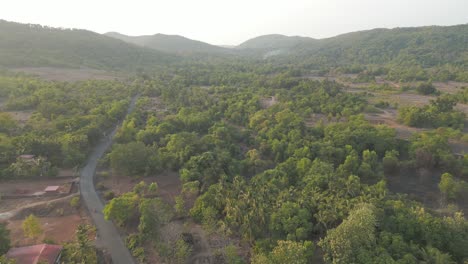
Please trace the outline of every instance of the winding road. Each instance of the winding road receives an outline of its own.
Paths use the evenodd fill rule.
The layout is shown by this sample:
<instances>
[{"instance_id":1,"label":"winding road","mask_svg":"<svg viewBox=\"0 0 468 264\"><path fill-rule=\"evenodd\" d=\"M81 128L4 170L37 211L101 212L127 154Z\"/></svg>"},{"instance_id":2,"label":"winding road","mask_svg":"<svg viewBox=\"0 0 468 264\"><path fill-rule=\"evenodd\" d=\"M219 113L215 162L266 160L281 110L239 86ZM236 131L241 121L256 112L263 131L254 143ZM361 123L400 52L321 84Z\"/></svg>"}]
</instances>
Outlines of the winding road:
<instances>
[{"instance_id":1,"label":"winding road","mask_svg":"<svg viewBox=\"0 0 468 264\"><path fill-rule=\"evenodd\" d=\"M125 245L120 235L113 222L105 220L102 211L104 206L95 189L94 182L94 176L98 161L112 144L112 141L118 129L119 125L117 125L110 134L100 141L94 148L81 172L80 183L80 190L82 199L89 211L95 225L102 244L110 254L114 264L133 264L135 262L129 251ZM138 95L133 97L127 111L127 115L133 111Z\"/></svg>"}]
</instances>

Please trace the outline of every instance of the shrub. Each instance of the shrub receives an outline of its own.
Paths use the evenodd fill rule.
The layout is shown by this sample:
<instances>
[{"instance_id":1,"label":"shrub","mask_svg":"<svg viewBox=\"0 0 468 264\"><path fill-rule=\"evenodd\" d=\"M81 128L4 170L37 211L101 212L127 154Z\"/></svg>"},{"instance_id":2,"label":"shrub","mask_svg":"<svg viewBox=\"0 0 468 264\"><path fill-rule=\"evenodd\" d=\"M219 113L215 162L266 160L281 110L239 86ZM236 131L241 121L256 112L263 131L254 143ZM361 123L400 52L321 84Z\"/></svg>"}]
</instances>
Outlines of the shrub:
<instances>
[{"instance_id":1,"label":"shrub","mask_svg":"<svg viewBox=\"0 0 468 264\"><path fill-rule=\"evenodd\" d=\"M74 208L78 209L80 205L80 197L76 196L74 197L70 200L70 206Z\"/></svg>"},{"instance_id":2,"label":"shrub","mask_svg":"<svg viewBox=\"0 0 468 264\"><path fill-rule=\"evenodd\" d=\"M104 199L106 200L110 200L114 198L115 197L115 193L112 191L108 191L104 193Z\"/></svg>"},{"instance_id":3,"label":"shrub","mask_svg":"<svg viewBox=\"0 0 468 264\"><path fill-rule=\"evenodd\" d=\"M424 82L426 83L421 83L416 87L416 91L420 94L425 95L437 94L438 92L436 88L435 88L431 82Z\"/></svg>"}]
</instances>

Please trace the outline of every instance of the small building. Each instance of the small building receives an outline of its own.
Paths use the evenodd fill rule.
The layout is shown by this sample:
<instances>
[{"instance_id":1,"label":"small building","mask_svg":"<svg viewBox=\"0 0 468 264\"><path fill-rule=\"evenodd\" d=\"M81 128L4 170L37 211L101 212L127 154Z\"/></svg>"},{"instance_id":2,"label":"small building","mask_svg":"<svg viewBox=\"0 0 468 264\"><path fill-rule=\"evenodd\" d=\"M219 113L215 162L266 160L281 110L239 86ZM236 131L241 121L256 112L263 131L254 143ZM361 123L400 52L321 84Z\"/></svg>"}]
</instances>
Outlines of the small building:
<instances>
[{"instance_id":1,"label":"small building","mask_svg":"<svg viewBox=\"0 0 468 264\"><path fill-rule=\"evenodd\" d=\"M44 191L47 194L53 194L58 193L60 186L47 186Z\"/></svg>"},{"instance_id":2,"label":"small building","mask_svg":"<svg viewBox=\"0 0 468 264\"><path fill-rule=\"evenodd\" d=\"M18 158L25 160L30 160L35 158L35 155L27 154L22 154L24 155L19 155Z\"/></svg>"},{"instance_id":3,"label":"small building","mask_svg":"<svg viewBox=\"0 0 468 264\"><path fill-rule=\"evenodd\" d=\"M24 247L12 248L6 254L7 258L14 259L19 264L35 264L42 263L55 264L59 264L60 260L61 254L63 247L59 245L40 244L38 245L28 246Z\"/></svg>"},{"instance_id":4,"label":"small building","mask_svg":"<svg viewBox=\"0 0 468 264\"><path fill-rule=\"evenodd\" d=\"M37 163L36 156L34 155L26 154L22 154L24 155L19 155L17 158L17 160L20 160L30 165L36 165Z\"/></svg>"}]
</instances>

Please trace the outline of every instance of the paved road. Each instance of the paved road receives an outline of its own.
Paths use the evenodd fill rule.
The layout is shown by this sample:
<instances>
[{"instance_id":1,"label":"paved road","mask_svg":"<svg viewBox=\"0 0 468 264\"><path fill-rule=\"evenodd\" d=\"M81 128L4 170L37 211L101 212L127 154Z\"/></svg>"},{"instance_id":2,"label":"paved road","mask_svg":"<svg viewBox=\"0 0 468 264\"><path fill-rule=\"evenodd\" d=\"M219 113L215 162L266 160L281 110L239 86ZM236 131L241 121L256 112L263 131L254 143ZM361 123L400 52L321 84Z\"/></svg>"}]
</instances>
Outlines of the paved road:
<instances>
[{"instance_id":1,"label":"paved road","mask_svg":"<svg viewBox=\"0 0 468 264\"><path fill-rule=\"evenodd\" d=\"M112 132L98 144L90 155L86 164L81 171L80 188L82 198L90 213L98 232L101 242L110 254L114 264L131 264L135 263L133 258L123 242L118 231L112 222L104 219L102 212L104 206L97 193L94 186L94 175L98 161L112 144L112 139L117 132L118 126L116 126ZM134 96L132 100L127 112L128 115L134 108L138 96Z\"/></svg>"}]
</instances>

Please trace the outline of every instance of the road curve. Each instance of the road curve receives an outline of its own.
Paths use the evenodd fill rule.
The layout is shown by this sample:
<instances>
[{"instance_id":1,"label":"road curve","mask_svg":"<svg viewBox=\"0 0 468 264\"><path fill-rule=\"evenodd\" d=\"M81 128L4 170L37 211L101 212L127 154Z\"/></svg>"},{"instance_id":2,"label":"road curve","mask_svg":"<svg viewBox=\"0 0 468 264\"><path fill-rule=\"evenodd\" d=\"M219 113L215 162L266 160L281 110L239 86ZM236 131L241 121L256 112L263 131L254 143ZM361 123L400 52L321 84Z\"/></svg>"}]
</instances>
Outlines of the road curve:
<instances>
[{"instance_id":1,"label":"road curve","mask_svg":"<svg viewBox=\"0 0 468 264\"><path fill-rule=\"evenodd\" d=\"M112 132L98 143L88 158L87 162L81 171L80 180L80 189L82 200L88 209L95 225L101 241L104 246L110 254L114 264L133 264L135 262L129 251L123 241L113 222L105 220L102 211L104 206L95 189L94 182L94 176L98 161L112 144L112 140L117 131L119 125L117 125ZM127 111L127 115L133 111L138 96L134 96L132 99Z\"/></svg>"}]
</instances>

